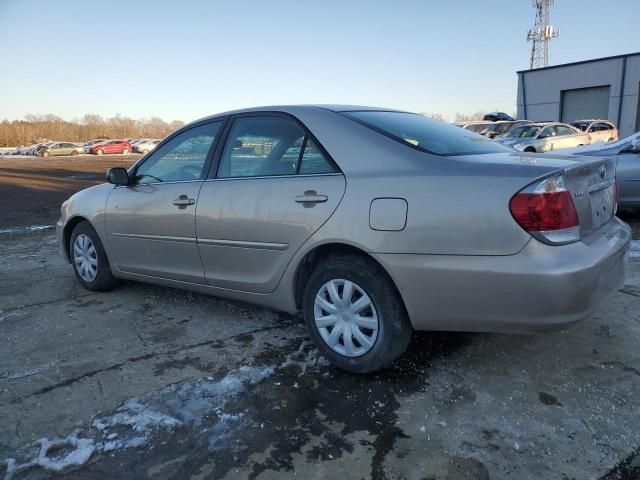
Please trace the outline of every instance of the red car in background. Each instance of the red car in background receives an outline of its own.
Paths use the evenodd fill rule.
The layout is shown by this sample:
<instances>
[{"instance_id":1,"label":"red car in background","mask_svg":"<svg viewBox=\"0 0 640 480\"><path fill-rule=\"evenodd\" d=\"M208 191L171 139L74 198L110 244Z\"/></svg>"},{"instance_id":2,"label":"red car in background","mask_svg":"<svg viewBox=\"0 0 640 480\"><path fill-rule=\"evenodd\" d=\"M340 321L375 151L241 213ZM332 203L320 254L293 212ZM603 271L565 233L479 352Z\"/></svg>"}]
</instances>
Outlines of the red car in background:
<instances>
[{"instance_id":1,"label":"red car in background","mask_svg":"<svg viewBox=\"0 0 640 480\"><path fill-rule=\"evenodd\" d=\"M94 154L100 155L105 154L111 154L115 153L126 154L132 152L132 146L128 141L124 140L110 140L103 143L99 143L94 145L90 147L89 153Z\"/></svg>"}]
</instances>

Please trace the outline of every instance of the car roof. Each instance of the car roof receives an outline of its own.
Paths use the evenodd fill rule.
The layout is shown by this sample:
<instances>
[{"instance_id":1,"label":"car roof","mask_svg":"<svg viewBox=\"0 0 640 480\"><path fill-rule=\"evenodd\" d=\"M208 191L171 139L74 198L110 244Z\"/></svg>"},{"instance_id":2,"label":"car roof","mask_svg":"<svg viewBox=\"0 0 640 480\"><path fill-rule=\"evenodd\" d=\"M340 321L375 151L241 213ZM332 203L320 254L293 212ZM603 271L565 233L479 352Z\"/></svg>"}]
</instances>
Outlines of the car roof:
<instances>
[{"instance_id":1,"label":"car roof","mask_svg":"<svg viewBox=\"0 0 640 480\"><path fill-rule=\"evenodd\" d=\"M585 122L583 123L592 122L596 122L613 123L609 120L601 119L579 119L581 120L576 120L570 123L580 123Z\"/></svg>"},{"instance_id":2,"label":"car roof","mask_svg":"<svg viewBox=\"0 0 640 480\"><path fill-rule=\"evenodd\" d=\"M298 105L280 105L262 106L231 110L204 117L196 120L190 124L223 116L235 114L259 112L279 112L292 114L299 113L306 110L311 110L322 109L332 111L337 113L353 111L381 111L407 113L414 113L406 111L381 107L341 104L300 104Z\"/></svg>"}]
</instances>

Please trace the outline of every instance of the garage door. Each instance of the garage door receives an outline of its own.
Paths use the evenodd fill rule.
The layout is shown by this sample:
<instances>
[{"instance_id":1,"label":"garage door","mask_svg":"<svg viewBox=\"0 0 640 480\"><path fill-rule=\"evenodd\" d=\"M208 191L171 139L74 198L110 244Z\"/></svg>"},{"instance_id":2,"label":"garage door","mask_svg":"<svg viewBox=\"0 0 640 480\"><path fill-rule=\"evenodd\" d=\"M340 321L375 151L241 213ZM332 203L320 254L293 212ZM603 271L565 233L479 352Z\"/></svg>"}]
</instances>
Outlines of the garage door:
<instances>
[{"instance_id":1,"label":"garage door","mask_svg":"<svg viewBox=\"0 0 640 480\"><path fill-rule=\"evenodd\" d=\"M561 121L565 122L569 122L581 119L607 119L609 114L610 85L598 87L569 90L562 91L562 104Z\"/></svg>"}]
</instances>

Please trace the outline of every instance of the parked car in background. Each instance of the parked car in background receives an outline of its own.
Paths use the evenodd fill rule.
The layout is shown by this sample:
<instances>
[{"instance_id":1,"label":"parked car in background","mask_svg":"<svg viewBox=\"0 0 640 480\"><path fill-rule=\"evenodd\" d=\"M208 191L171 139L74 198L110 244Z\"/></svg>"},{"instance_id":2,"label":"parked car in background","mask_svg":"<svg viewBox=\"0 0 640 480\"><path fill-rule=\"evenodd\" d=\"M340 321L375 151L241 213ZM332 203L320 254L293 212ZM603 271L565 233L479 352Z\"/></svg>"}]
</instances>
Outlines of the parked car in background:
<instances>
[{"instance_id":1,"label":"parked car in background","mask_svg":"<svg viewBox=\"0 0 640 480\"><path fill-rule=\"evenodd\" d=\"M515 126L525 124L534 123L527 120L516 120L512 121L498 121L494 122L478 133L489 138L496 138L506 134L509 130Z\"/></svg>"},{"instance_id":2,"label":"parked car in background","mask_svg":"<svg viewBox=\"0 0 640 480\"><path fill-rule=\"evenodd\" d=\"M83 144L84 150L84 152L88 154L89 153L92 146L100 143L104 143L108 141L108 139L95 139L87 142Z\"/></svg>"},{"instance_id":3,"label":"parked car in background","mask_svg":"<svg viewBox=\"0 0 640 480\"><path fill-rule=\"evenodd\" d=\"M572 126L590 135L593 144L598 141L611 142L615 141L619 139L619 134L617 129L613 123L605 120L580 120L571 122Z\"/></svg>"},{"instance_id":4,"label":"parked car in background","mask_svg":"<svg viewBox=\"0 0 640 480\"><path fill-rule=\"evenodd\" d=\"M49 142L42 142L33 145L27 148L25 152L25 155L35 155L39 148L47 144Z\"/></svg>"},{"instance_id":5,"label":"parked car in background","mask_svg":"<svg viewBox=\"0 0 640 480\"><path fill-rule=\"evenodd\" d=\"M133 147L133 151L139 153L145 154L154 149L160 142L160 140L145 140L136 143Z\"/></svg>"},{"instance_id":6,"label":"parked car in background","mask_svg":"<svg viewBox=\"0 0 640 480\"><path fill-rule=\"evenodd\" d=\"M615 142L607 143L601 141L587 146L579 147L561 151L562 154L578 155L588 157L607 158L616 163L616 180L618 204L620 208L640 208L640 132Z\"/></svg>"},{"instance_id":7,"label":"parked car in background","mask_svg":"<svg viewBox=\"0 0 640 480\"><path fill-rule=\"evenodd\" d=\"M539 122L514 127L501 137L495 140L504 145L509 146L517 150L527 152L544 152L591 144L591 139L589 135L569 125L556 122Z\"/></svg>"},{"instance_id":8,"label":"parked car in background","mask_svg":"<svg viewBox=\"0 0 640 480\"><path fill-rule=\"evenodd\" d=\"M91 146L88 153L99 155L106 154L127 154L131 152L132 148L129 142L125 140L111 140L101 143L97 143Z\"/></svg>"},{"instance_id":9,"label":"parked car in background","mask_svg":"<svg viewBox=\"0 0 640 480\"><path fill-rule=\"evenodd\" d=\"M514 118L507 114L503 112L491 112L484 115L483 120L496 121L511 121L515 120Z\"/></svg>"},{"instance_id":10,"label":"parked car in background","mask_svg":"<svg viewBox=\"0 0 640 480\"><path fill-rule=\"evenodd\" d=\"M479 133L487 128L491 127L495 123L491 121L470 121L468 122L456 122L455 125L466 130L471 131L475 133Z\"/></svg>"},{"instance_id":11,"label":"parked car in background","mask_svg":"<svg viewBox=\"0 0 640 480\"><path fill-rule=\"evenodd\" d=\"M84 149L83 146L78 144L65 142L53 142L40 146L35 154L42 157L69 155L76 155L84 153Z\"/></svg>"},{"instance_id":12,"label":"parked car in background","mask_svg":"<svg viewBox=\"0 0 640 480\"><path fill-rule=\"evenodd\" d=\"M17 155L26 155L27 153L34 145L25 145L27 146L23 146L17 149Z\"/></svg>"},{"instance_id":13,"label":"parked car in background","mask_svg":"<svg viewBox=\"0 0 640 480\"><path fill-rule=\"evenodd\" d=\"M589 315L604 296L623 286L631 236L630 228L614 216L614 160L554 155L527 158L492 140L418 114L355 106L292 106L249 109L207 117L177 130L128 170L114 167L106 174L109 182L81 191L63 203L56 231L61 250L85 289L100 291L113 288L119 279L146 281L263 305L288 312L302 312L312 338L321 353L340 368L360 374L383 368L404 352L415 330L491 331L536 331L563 327Z\"/></svg>"}]
</instances>

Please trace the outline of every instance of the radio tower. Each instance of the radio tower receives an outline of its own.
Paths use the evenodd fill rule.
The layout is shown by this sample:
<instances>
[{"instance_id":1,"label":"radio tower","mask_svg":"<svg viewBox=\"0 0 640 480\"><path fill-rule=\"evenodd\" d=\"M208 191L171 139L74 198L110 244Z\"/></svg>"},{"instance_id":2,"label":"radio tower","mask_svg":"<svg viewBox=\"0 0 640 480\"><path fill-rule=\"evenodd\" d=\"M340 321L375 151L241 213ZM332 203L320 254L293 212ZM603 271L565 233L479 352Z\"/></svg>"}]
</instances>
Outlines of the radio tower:
<instances>
[{"instance_id":1,"label":"radio tower","mask_svg":"<svg viewBox=\"0 0 640 480\"><path fill-rule=\"evenodd\" d=\"M550 6L554 4L554 0L531 0L536 10L536 18L534 28L529 30L527 34L527 41L532 43L532 47L530 61L530 69L542 68L548 66L548 54L550 41L559 35L559 31L549 24L549 14Z\"/></svg>"}]
</instances>

